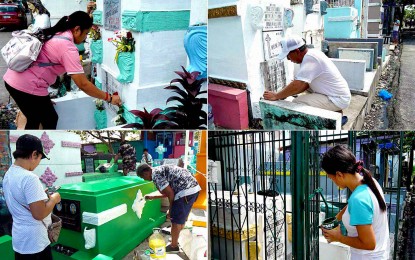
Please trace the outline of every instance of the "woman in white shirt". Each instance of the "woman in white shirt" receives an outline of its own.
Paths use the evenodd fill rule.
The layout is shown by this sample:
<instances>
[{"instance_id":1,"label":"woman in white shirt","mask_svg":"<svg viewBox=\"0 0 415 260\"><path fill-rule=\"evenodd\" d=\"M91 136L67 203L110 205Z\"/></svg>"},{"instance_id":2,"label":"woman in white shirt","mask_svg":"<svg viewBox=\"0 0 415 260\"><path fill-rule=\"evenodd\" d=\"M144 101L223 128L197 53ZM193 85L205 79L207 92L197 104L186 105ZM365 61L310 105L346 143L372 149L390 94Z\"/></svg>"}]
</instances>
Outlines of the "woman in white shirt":
<instances>
[{"instance_id":1,"label":"woman in white shirt","mask_svg":"<svg viewBox=\"0 0 415 260\"><path fill-rule=\"evenodd\" d=\"M15 161L8 170L5 175L3 182L3 190L7 205L13 219L12 234L12 244L16 260L31 259L47 260L52 259L52 254L46 226L51 225L51 213L54 207L61 199L59 193L54 193L49 196L46 194L38 176L32 172L39 164L42 159L47 158L43 150L42 144L40 139L32 135L26 134L19 137L16 143L16 150L13 154Z\"/></svg>"},{"instance_id":2,"label":"woman in white shirt","mask_svg":"<svg viewBox=\"0 0 415 260\"><path fill-rule=\"evenodd\" d=\"M351 260L366 260L375 259L377 260L388 259L389 255L389 233L386 206L382 189L375 179L373 179L369 171L363 167L363 161L357 161L351 150L344 146L337 145L325 153L322 159L321 165L327 175L335 184L341 188L349 188L352 192L347 204L335 218L342 221L347 231L347 236L342 235L339 228L328 230L322 228L323 234L328 242L339 242L347 245L351 247Z\"/></svg>"}]
</instances>

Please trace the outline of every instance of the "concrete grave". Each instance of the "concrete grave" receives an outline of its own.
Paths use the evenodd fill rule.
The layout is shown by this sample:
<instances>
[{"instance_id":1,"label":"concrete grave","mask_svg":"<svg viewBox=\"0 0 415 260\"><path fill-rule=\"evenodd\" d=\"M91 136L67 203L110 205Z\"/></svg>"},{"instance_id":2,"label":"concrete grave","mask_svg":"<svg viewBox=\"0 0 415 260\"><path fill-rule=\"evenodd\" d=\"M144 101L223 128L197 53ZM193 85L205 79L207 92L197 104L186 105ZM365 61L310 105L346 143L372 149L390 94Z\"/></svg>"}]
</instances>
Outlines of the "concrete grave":
<instances>
[{"instance_id":1,"label":"concrete grave","mask_svg":"<svg viewBox=\"0 0 415 260\"><path fill-rule=\"evenodd\" d=\"M355 38L359 37L359 30L357 30L358 10L353 7L343 6L345 7L340 7L328 8L326 9L327 13L324 17L324 36L328 38L330 37L332 38L336 37L337 38Z\"/></svg>"},{"instance_id":2,"label":"concrete grave","mask_svg":"<svg viewBox=\"0 0 415 260\"><path fill-rule=\"evenodd\" d=\"M247 129L249 124L248 115L248 100L246 91L234 88L227 87L222 85L214 84L210 83L209 86L209 95L208 93L209 102L212 106L215 123L220 126L230 129Z\"/></svg>"},{"instance_id":3,"label":"concrete grave","mask_svg":"<svg viewBox=\"0 0 415 260\"><path fill-rule=\"evenodd\" d=\"M359 60L341 59L333 59L334 58L331 59L347 82L350 90L352 91L355 90L363 90L365 85L365 77L366 65L366 61Z\"/></svg>"},{"instance_id":4,"label":"concrete grave","mask_svg":"<svg viewBox=\"0 0 415 260\"><path fill-rule=\"evenodd\" d=\"M260 100L259 104L263 121L264 129L271 130L313 130L334 129L341 130L341 114L336 112L326 110L301 104L294 103L287 101L274 101Z\"/></svg>"},{"instance_id":5,"label":"concrete grave","mask_svg":"<svg viewBox=\"0 0 415 260\"><path fill-rule=\"evenodd\" d=\"M208 3L209 12L208 29L208 51L209 77L224 80L229 80L245 83L249 92L249 104L253 118L260 118L261 116L258 103L264 92L264 80L263 71L261 67L263 62L273 59L280 51L278 43L282 35L286 35L285 21L284 12L286 8L290 8L290 1L286 0L276 1L261 1L257 0L245 1L215 0L210 0ZM292 21L293 26L291 33L296 34L297 30L301 32L305 30L302 25L304 22L301 18L300 21ZM295 20L300 16L300 11L297 13L294 6ZM211 102L212 98L209 98L209 102L215 110ZM304 7L299 5L298 8L303 8L301 12L303 12ZM294 70L290 68L290 74ZM312 29L307 27L308 30Z\"/></svg>"},{"instance_id":6,"label":"concrete grave","mask_svg":"<svg viewBox=\"0 0 415 260\"><path fill-rule=\"evenodd\" d=\"M52 99L55 103L55 109L59 117L57 125L57 129L71 129L86 130L95 129L94 114L95 107L94 98L89 96L84 92L79 90L78 92L69 92L63 97Z\"/></svg>"},{"instance_id":7,"label":"concrete grave","mask_svg":"<svg viewBox=\"0 0 415 260\"><path fill-rule=\"evenodd\" d=\"M325 38L325 40L329 42L329 44L330 46L330 42L343 42L368 43L377 43L377 57L382 57L383 51L383 43L384 39L382 38Z\"/></svg>"},{"instance_id":8,"label":"concrete grave","mask_svg":"<svg viewBox=\"0 0 415 260\"><path fill-rule=\"evenodd\" d=\"M366 60L366 70L368 71L372 71L373 69L374 54L374 50L372 49L349 48L338 48L339 56L340 60L341 59Z\"/></svg>"},{"instance_id":9,"label":"concrete grave","mask_svg":"<svg viewBox=\"0 0 415 260\"><path fill-rule=\"evenodd\" d=\"M372 62L373 66L372 68L376 69L376 67L377 63L376 63L378 55L378 43L376 42L330 42L329 40L328 45L328 50L329 48L328 56L331 58L340 58L338 54L338 48L354 48L369 49L373 49L374 51L373 60Z\"/></svg>"}]
</instances>

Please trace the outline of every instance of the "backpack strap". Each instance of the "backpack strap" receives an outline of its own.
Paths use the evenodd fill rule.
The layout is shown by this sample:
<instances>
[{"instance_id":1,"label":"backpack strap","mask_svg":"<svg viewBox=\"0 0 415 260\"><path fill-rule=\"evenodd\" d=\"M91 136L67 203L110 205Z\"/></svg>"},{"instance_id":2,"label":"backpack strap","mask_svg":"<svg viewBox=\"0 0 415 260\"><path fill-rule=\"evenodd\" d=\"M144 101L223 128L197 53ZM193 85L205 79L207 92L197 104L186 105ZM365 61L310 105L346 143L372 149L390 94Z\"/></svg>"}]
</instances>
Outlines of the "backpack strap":
<instances>
[{"instance_id":1,"label":"backpack strap","mask_svg":"<svg viewBox=\"0 0 415 260\"><path fill-rule=\"evenodd\" d=\"M36 64L38 65L37 66L41 67L45 67L57 65L61 65L58 63L44 62L40 62ZM64 39L69 41L73 41L69 38L64 36L57 35L52 37L53 38L57 38Z\"/></svg>"}]
</instances>

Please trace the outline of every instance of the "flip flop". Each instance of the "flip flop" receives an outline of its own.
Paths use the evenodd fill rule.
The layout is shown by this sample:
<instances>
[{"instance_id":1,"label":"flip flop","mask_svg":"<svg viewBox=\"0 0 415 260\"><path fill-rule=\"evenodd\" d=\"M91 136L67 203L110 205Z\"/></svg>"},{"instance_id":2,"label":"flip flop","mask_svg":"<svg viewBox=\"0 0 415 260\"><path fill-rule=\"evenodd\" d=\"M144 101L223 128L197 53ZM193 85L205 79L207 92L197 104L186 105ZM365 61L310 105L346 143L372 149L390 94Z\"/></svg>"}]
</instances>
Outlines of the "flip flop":
<instances>
[{"instance_id":1,"label":"flip flop","mask_svg":"<svg viewBox=\"0 0 415 260\"><path fill-rule=\"evenodd\" d=\"M342 126L344 126L348 121L348 117L346 116L342 116Z\"/></svg>"}]
</instances>

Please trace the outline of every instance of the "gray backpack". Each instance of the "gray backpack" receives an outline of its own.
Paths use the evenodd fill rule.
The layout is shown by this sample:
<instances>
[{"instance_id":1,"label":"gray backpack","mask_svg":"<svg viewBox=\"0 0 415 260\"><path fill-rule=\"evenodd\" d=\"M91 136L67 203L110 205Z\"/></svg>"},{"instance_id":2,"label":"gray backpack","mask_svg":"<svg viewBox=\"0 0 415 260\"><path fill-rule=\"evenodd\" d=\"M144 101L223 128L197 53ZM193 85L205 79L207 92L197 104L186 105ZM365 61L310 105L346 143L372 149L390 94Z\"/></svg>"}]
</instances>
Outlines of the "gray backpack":
<instances>
[{"instance_id":1,"label":"gray backpack","mask_svg":"<svg viewBox=\"0 0 415 260\"><path fill-rule=\"evenodd\" d=\"M12 38L1 50L1 54L3 58L6 62L8 68L17 72L23 72L32 65L36 61L39 54L44 43L33 33L29 30L22 30L20 31L16 31L12 33ZM58 63L41 63L36 63L37 66L44 67L49 66L58 65ZM70 41L70 39L66 37L62 36L54 36L54 38L62 38Z\"/></svg>"}]
</instances>

